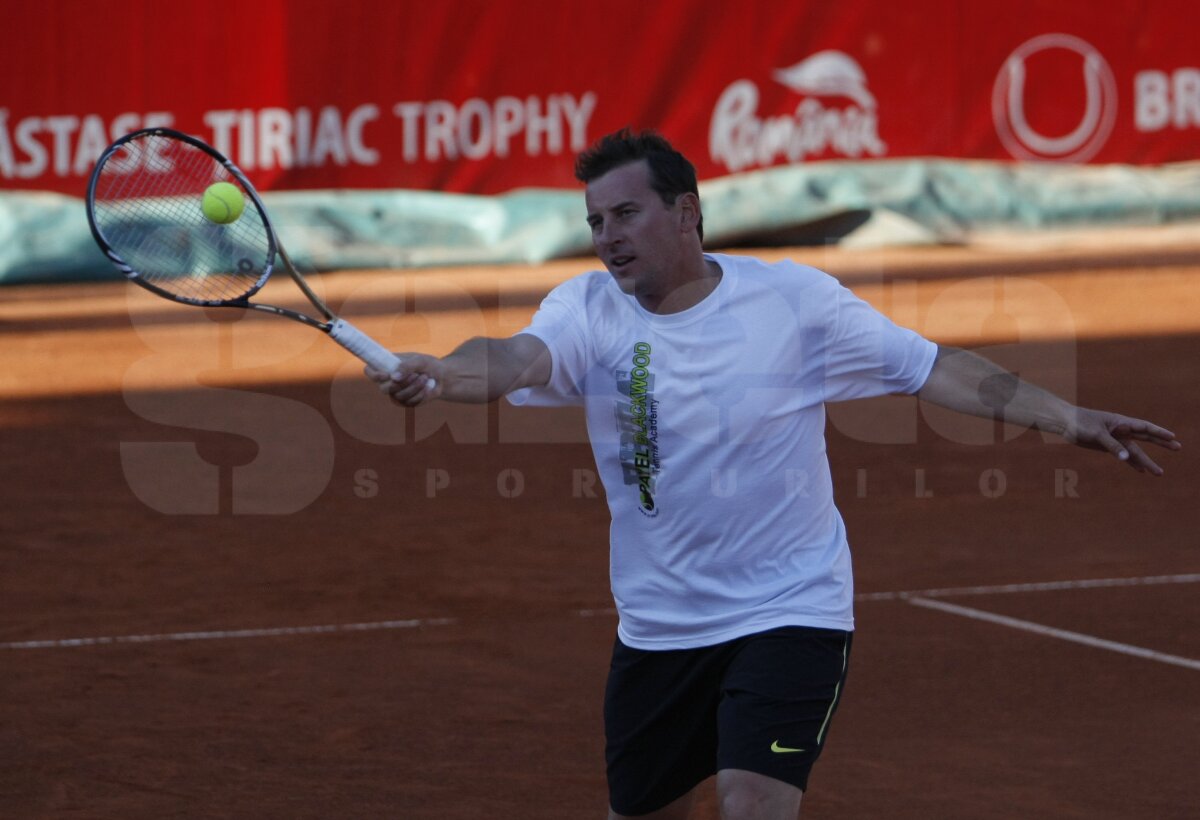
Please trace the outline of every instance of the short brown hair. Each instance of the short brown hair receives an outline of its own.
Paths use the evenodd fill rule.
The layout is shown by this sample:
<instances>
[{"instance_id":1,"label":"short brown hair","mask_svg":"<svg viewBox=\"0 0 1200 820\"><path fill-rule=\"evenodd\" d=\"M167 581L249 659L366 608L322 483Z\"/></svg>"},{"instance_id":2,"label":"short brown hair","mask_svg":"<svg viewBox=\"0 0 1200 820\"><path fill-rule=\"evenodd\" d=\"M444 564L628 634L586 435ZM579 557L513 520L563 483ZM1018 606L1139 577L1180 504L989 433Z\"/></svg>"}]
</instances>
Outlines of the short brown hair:
<instances>
[{"instance_id":1,"label":"short brown hair","mask_svg":"<svg viewBox=\"0 0 1200 820\"><path fill-rule=\"evenodd\" d=\"M659 194L665 204L674 205L679 195L686 193L699 195L695 167L661 135L651 130L635 132L625 128L602 137L578 156L575 165L575 176L581 182L586 184L623 165L645 160L649 168L651 188ZM703 239L702 217L697 226L698 237Z\"/></svg>"}]
</instances>

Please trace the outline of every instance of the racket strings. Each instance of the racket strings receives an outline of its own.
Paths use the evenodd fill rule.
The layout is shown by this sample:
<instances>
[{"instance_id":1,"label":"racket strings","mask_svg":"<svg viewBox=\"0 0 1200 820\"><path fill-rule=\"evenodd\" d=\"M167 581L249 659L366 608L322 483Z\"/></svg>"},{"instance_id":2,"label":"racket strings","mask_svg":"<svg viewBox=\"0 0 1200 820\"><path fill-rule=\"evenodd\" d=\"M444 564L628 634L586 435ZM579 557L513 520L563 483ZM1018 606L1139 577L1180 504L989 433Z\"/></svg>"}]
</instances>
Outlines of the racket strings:
<instances>
[{"instance_id":1,"label":"racket strings","mask_svg":"<svg viewBox=\"0 0 1200 820\"><path fill-rule=\"evenodd\" d=\"M147 134L107 158L98 175L93 201L94 220L110 247L147 283L184 301L206 304L240 301L260 287L274 257L269 229L249 197L241 217L228 224L215 224L204 215L202 205L204 193L214 182L227 181L241 188L239 181L215 157L189 143L165 135Z\"/></svg>"}]
</instances>

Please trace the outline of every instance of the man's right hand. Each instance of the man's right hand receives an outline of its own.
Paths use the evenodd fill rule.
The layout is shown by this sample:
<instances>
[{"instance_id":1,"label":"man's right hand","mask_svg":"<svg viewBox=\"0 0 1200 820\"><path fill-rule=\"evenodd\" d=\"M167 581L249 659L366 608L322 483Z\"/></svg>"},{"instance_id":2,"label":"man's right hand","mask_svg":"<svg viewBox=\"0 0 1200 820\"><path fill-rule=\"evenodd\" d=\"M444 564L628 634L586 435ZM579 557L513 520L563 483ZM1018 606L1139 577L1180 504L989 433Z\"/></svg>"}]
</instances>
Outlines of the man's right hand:
<instances>
[{"instance_id":1,"label":"man's right hand","mask_svg":"<svg viewBox=\"0 0 1200 820\"><path fill-rule=\"evenodd\" d=\"M446 369L441 359L426 354L416 353L396 353L402 363L390 373L367 366L364 371L368 378L376 382L382 392L388 395L394 402L406 406L415 406L437 398L441 395L445 385Z\"/></svg>"}]
</instances>

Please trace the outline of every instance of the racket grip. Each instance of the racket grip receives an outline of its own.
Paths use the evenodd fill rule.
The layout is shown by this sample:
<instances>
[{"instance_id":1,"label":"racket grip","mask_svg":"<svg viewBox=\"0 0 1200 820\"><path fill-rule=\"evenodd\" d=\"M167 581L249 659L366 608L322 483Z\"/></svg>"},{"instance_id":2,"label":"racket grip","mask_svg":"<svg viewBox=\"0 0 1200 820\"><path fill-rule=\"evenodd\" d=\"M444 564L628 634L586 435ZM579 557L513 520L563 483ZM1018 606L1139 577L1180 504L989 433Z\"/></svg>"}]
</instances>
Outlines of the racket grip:
<instances>
[{"instance_id":1,"label":"racket grip","mask_svg":"<svg viewBox=\"0 0 1200 820\"><path fill-rule=\"evenodd\" d=\"M338 343L375 369L391 373L401 364L400 358L344 319L338 318L330 326L329 335ZM427 390L432 390L437 382L430 378Z\"/></svg>"},{"instance_id":2,"label":"racket grip","mask_svg":"<svg viewBox=\"0 0 1200 820\"><path fill-rule=\"evenodd\" d=\"M330 326L329 334L334 340L375 369L391 373L400 365L400 359L387 349L344 319L338 318Z\"/></svg>"}]
</instances>

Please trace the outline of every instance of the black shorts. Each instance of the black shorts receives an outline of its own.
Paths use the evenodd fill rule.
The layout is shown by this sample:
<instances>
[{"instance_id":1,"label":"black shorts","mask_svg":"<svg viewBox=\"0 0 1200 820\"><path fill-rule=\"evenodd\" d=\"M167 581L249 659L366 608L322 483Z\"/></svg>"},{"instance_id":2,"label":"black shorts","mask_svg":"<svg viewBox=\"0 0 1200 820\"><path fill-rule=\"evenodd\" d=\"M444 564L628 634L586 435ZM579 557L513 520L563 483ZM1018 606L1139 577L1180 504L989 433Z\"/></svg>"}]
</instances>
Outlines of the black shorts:
<instances>
[{"instance_id":1,"label":"black shorts","mask_svg":"<svg viewBox=\"0 0 1200 820\"><path fill-rule=\"evenodd\" d=\"M634 816L655 811L680 798L705 779L723 769L741 769L759 773L806 789L810 769L821 753L844 686L852 637L851 632L804 627L783 627L699 649L648 651L631 648L616 640L605 696L606 756L611 808L619 814Z\"/></svg>"}]
</instances>

